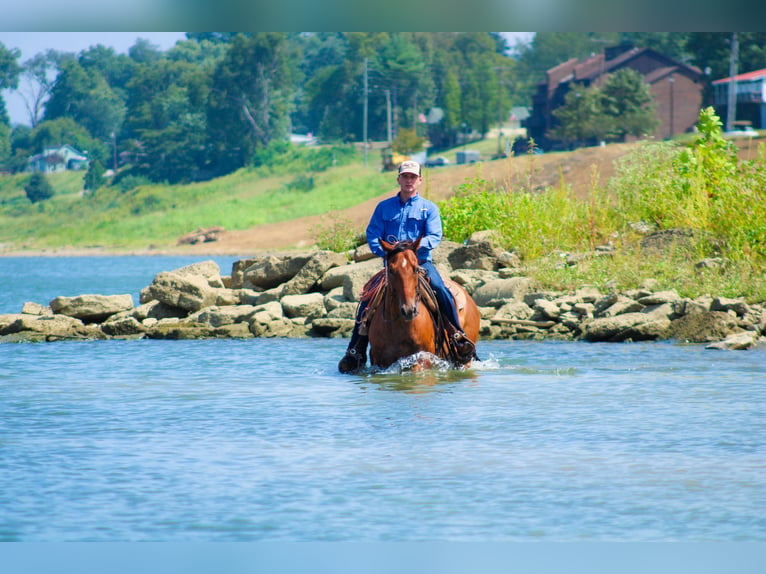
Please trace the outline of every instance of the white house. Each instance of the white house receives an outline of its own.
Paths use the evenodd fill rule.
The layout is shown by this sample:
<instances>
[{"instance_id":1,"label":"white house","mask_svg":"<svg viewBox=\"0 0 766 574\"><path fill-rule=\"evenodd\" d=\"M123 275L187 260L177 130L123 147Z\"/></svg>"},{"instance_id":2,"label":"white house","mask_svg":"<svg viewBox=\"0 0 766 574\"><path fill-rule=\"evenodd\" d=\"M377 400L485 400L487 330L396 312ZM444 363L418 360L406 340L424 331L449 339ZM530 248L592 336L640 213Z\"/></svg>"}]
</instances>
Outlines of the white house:
<instances>
[{"instance_id":1,"label":"white house","mask_svg":"<svg viewBox=\"0 0 766 574\"><path fill-rule=\"evenodd\" d=\"M47 173L51 173L69 170L86 170L89 166L89 161L86 155L68 144L65 144L58 147L45 148L42 154L39 154L29 157L27 171L33 172L36 171Z\"/></svg>"}]
</instances>

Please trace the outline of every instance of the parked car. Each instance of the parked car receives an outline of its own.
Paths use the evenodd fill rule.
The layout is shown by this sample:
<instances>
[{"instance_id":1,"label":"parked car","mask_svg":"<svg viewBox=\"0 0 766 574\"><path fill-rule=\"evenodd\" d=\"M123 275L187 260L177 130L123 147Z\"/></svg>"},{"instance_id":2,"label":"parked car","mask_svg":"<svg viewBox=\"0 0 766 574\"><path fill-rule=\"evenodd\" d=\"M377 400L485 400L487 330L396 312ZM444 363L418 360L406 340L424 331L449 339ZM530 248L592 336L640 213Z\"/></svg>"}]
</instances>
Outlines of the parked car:
<instances>
[{"instance_id":1,"label":"parked car","mask_svg":"<svg viewBox=\"0 0 766 574\"><path fill-rule=\"evenodd\" d=\"M449 160L445 157L441 156L434 156L436 157L427 158L425 162L425 167L434 167L445 166L449 164Z\"/></svg>"},{"instance_id":2,"label":"parked car","mask_svg":"<svg viewBox=\"0 0 766 574\"><path fill-rule=\"evenodd\" d=\"M756 130L751 126L744 126L734 130L724 132L724 135L732 137L756 137L759 135L757 130Z\"/></svg>"}]
</instances>

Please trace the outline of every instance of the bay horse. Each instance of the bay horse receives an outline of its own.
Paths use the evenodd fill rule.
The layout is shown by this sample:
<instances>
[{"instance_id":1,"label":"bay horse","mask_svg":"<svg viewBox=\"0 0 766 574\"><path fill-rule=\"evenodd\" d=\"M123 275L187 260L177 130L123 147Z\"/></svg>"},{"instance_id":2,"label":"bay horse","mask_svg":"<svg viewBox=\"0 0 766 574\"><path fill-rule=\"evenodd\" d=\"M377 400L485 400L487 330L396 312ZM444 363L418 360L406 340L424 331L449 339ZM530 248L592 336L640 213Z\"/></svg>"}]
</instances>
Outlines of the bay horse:
<instances>
[{"instance_id":1,"label":"bay horse","mask_svg":"<svg viewBox=\"0 0 766 574\"><path fill-rule=\"evenodd\" d=\"M420 238L414 242L406 241L391 243L381 240L380 244L386 253L387 264L383 271L385 275L378 300L375 304L367 328L370 347L370 360L372 365L381 368L387 368L400 359L422 352L426 352L457 365L437 302L423 270L418 266L417 250L420 245ZM459 285L444 278L454 297L457 292L456 305L460 321L466 336L476 343L481 321L478 307L468 293ZM428 358L424 357L412 368L416 370L432 366Z\"/></svg>"}]
</instances>

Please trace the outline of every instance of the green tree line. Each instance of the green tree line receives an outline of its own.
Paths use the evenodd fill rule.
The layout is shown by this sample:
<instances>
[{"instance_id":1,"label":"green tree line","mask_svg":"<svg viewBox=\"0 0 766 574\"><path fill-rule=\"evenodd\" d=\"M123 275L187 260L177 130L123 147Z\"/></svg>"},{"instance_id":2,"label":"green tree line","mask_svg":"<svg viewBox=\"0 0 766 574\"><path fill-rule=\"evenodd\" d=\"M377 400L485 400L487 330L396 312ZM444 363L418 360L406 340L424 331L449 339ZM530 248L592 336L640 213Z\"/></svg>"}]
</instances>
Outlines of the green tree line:
<instances>
[{"instance_id":1,"label":"green tree line","mask_svg":"<svg viewBox=\"0 0 766 574\"><path fill-rule=\"evenodd\" d=\"M429 141L435 150L453 147L469 134L481 138L505 116L513 105L528 105L534 87L546 70L572 57L582 57L622 41L650 47L711 72L711 79L727 75L730 33L538 33L530 43L510 47L499 33L362 32L350 33L192 33L165 52L141 38L123 55L99 44L77 54L48 51L21 63L19 53L0 44L0 89L17 89L25 100L30 124L11 127L4 103L0 98L0 170L23 171L28 157L50 146L68 143L86 152L99 169L121 167L120 177L142 177L152 181L174 183L210 179L256 163L262 149L286 140L290 132L314 134L323 141L336 143L361 141L366 133L368 140L385 141L406 129ZM740 70L766 67L766 33L740 33ZM614 117L626 114L617 98L601 94L599 105ZM611 123L611 132L629 131L633 126ZM639 93L635 105L646 106L645 98ZM643 122L641 114L630 122Z\"/></svg>"}]
</instances>

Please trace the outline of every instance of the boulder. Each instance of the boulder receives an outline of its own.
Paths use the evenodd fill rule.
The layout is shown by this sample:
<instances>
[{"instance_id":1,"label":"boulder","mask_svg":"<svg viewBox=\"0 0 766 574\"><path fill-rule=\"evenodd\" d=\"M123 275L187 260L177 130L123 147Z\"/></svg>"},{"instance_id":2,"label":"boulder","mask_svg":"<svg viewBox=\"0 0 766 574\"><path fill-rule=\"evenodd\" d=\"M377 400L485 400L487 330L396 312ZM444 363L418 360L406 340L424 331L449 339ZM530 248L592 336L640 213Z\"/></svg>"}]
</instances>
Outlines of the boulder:
<instances>
[{"instance_id":1,"label":"boulder","mask_svg":"<svg viewBox=\"0 0 766 574\"><path fill-rule=\"evenodd\" d=\"M665 291L655 292L639 298L638 302L643 305L647 306L656 305L662 305L662 304L675 302L681 299L681 298L675 290Z\"/></svg>"},{"instance_id":2,"label":"boulder","mask_svg":"<svg viewBox=\"0 0 766 574\"><path fill-rule=\"evenodd\" d=\"M253 315L256 311L257 307L252 305L237 305L223 307L213 306L205 308L189 316L187 320L216 327L238 323L248 323Z\"/></svg>"},{"instance_id":3,"label":"boulder","mask_svg":"<svg viewBox=\"0 0 766 574\"><path fill-rule=\"evenodd\" d=\"M478 306L485 306L500 307L510 300L522 300L524 296L530 289L532 283L530 279L525 277L515 277L504 279L497 279L486 283L477 288L472 295L475 301Z\"/></svg>"},{"instance_id":4,"label":"boulder","mask_svg":"<svg viewBox=\"0 0 766 574\"><path fill-rule=\"evenodd\" d=\"M722 340L730 335L739 333L743 331L738 320L725 312L719 311L702 311L686 315L672 321L669 334L670 338L689 343L708 343Z\"/></svg>"},{"instance_id":5,"label":"boulder","mask_svg":"<svg viewBox=\"0 0 766 574\"><path fill-rule=\"evenodd\" d=\"M65 315L46 315L38 316L21 314L18 318L0 330L0 335L6 335L24 332L32 332L44 335L46 339L76 339L97 337L96 328L88 328L81 320Z\"/></svg>"},{"instance_id":6,"label":"boulder","mask_svg":"<svg viewBox=\"0 0 766 574\"><path fill-rule=\"evenodd\" d=\"M223 288L224 286L220 273L220 268L216 262L212 260L208 260L184 266L171 271L180 276L186 277L190 276L197 277L203 277L207 282L210 287L217 288Z\"/></svg>"},{"instance_id":7,"label":"boulder","mask_svg":"<svg viewBox=\"0 0 766 574\"><path fill-rule=\"evenodd\" d=\"M710 309L713 311L721 311L723 312L732 311L739 317L743 317L750 311L749 306L745 303L743 299L737 299L721 297L715 297L712 301Z\"/></svg>"},{"instance_id":8,"label":"boulder","mask_svg":"<svg viewBox=\"0 0 766 574\"><path fill-rule=\"evenodd\" d=\"M325 317L314 319L311 324L311 329L317 336L334 337L349 337L352 333L355 321L354 319Z\"/></svg>"},{"instance_id":9,"label":"boulder","mask_svg":"<svg viewBox=\"0 0 766 574\"><path fill-rule=\"evenodd\" d=\"M247 258L235 261L232 265L232 269L230 279L230 288L235 289L247 288L252 289L256 287L248 281L245 281L245 270L256 263L259 259L255 258Z\"/></svg>"},{"instance_id":10,"label":"boulder","mask_svg":"<svg viewBox=\"0 0 766 574\"><path fill-rule=\"evenodd\" d=\"M47 315L54 314L50 306L44 306L34 302L24 302L21 313L25 314L38 315Z\"/></svg>"},{"instance_id":11,"label":"boulder","mask_svg":"<svg viewBox=\"0 0 766 574\"><path fill-rule=\"evenodd\" d=\"M120 295L82 295L74 297L56 297L49 303L54 314L64 315L76 318L88 323L103 321L110 316L133 308L132 296L128 294Z\"/></svg>"},{"instance_id":12,"label":"boulder","mask_svg":"<svg viewBox=\"0 0 766 574\"><path fill-rule=\"evenodd\" d=\"M734 334L727 336L724 340L706 345L705 349L728 350L747 350L757 345L759 339L757 333L753 331L746 331Z\"/></svg>"},{"instance_id":13,"label":"boulder","mask_svg":"<svg viewBox=\"0 0 766 574\"><path fill-rule=\"evenodd\" d=\"M337 287L343 287L350 276L372 277L382 266L382 259L377 257L373 259L331 268L323 275L319 282L319 286L322 291L329 291ZM353 300L358 299L358 293L356 293Z\"/></svg>"},{"instance_id":14,"label":"boulder","mask_svg":"<svg viewBox=\"0 0 766 574\"><path fill-rule=\"evenodd\" d=\"M593 342L619 342L629 340L654 340L666 337L671 323L669 319L662 318L656 319L647 314L638 312L632 312L610 317L598 318L588 322L584 327L583 339Z\"/></svg>"},{"instance_id":15,"label":"boulder","mask_svg":"<svg viewBox=\"0 0 766 574\"><path fill-rule=\"evenodd\" d=\"M149 297L168 305L193 312L212 305L216 303L218 294L217 289L210 286L208 280L204 277L192 275L181 275L175 272L162 272L157 274L148 288Z\"/></svg>"},{"instance_id":16,"label":"boulder","mask_svg":"<svg viewBox=\"0 0 766 574\"><path fill-rule=\"evenodd\" d=\"M477 269L458 269L449 274L449 278L464 287L470 295L481 285L500 278L499 273L492 271Z\"/></svg>"},{"instance_id":17,"label":"boulder","mask_svg":"<svg viewBox=\"0 0 766 574\"><path fill-rule=\"evenodd\" d=\"M329 251L319 251L314 254L298 272L295 276L283 284L281 296L303 294L308 292L320 281L323 276L329 269L345 265L347 262L346 255Z\"/></svg>"},{"instance_id":18,"label":"boulder","mask_svg":"<svg viewBox=\"0 0 766 574\"><path fill-rule=\"evenodd\" d=\"M107 322L102 324L101 327L102 332L111 337L125 337L141 335L146 331L146 327L135 318L131 316L132 317L125 317L118 320Z\"/></svg>"},{"instance_id":19,"label":"boulder","mask_svg":"<svg viewBox=\"0 0 766 574\"><path fill-rule=\"evenodd\" d=\"M307 254L299 255L268 255L259 259L244 271L244 282L252 285L258 288L269 289L276 287L292 279L303 267L309 260L311 256Z\"/></svg>"},{"instance_id":20,"label":"boulder","mask_svg":"<svg viewBox=\"0 0 766 574\"><path fill-rule=\"evenodd\" d=\"M471 269L494 270L499 266L498 261L500 250L496 249L490 241L483 240L474 242L467 245L460 246L451 251L448 256L448 261L452 269Z\"/></svg>"},{"instance_id":21,"label":"boulder","mask_svg":"<svg viewBox=\"0 0 766 574\"><path fill-rule=\"evenodd\" d=\"M289 295L282 298L281 303L284 313L288 318L301 317L305 317L310 320L316 318L321 317L325 315L324 297L323 293L309 293L311 294L293 295Z\"/></svg>"}]
</instances>

